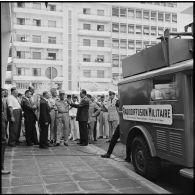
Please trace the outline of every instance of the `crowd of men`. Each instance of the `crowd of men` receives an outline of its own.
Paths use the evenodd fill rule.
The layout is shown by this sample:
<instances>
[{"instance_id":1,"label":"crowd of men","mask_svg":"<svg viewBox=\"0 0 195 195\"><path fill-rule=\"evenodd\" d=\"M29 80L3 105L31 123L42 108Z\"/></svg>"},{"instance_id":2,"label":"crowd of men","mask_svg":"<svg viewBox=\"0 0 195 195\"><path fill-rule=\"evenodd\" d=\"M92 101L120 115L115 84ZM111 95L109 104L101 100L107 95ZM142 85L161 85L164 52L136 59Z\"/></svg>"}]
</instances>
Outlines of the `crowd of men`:
<instances>
[{"instance_id":1,"label":"crowd of men","mask_svg":"<svg viewBox=\"0 0 195 195\"><path fill-rule=\"evenodd\" d=\"M110 141L115 129L119 123L119 119L116 107L116 100L115 93L111 91L109 93L109 98L105 99L105 95L101 95L99 99L91 96L84 89L80 91L80 96L65 94L65 90L60 90L57 96L57 89L53 88L49 91L45 91L40 95L36 94L33 87L29 86L28 90L25 91L25 94L19 94L16 87L11 88L11 94L8 96L8 90L2 88L2 112L5 117L2 121L5 129L5 137L7 145L11 147L14 147L20 143L21 129L25 136L25 141L28 146L39 145L39 148L47 148L53 146L59 146L63 144L68 147L69 140L78 141L81 146L85 146L94 141L97 141L97 134L101 140L101 138L106 138L108 142Z\"/></svg>"}]
</instances>

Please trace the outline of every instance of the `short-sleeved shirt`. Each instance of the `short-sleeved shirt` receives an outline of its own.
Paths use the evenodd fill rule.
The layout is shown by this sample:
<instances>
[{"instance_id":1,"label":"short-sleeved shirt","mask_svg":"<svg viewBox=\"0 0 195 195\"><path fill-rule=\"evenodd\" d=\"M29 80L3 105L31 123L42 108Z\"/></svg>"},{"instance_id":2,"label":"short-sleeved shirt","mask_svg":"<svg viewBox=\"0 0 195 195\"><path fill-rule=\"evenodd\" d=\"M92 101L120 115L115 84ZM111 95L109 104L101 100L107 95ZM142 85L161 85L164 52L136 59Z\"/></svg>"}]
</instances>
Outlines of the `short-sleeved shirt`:
<instances>
[{"instance_id":1,"label":"short-sleeved shirt","mask_svg":"<svg viewBox=\"0 0 195 195\"><path fill-rule=\"evenodd\" d=\"M15 96L11 95L7 98L8 107L12 107L14 111L16 109L21 109L21 106L18 100Z\"/></svg>"},{"instance_id":2,"label":"short-sleeved shirt","mask_svg":"<svg viewBox=\"0 0 195 195\"><path fill-rule=\"evenodd\" d=\"M57 100L56 103L57 108L59 113L68 113L69 111L69 105L66 100Z\"/></svg>"}]
</instances>

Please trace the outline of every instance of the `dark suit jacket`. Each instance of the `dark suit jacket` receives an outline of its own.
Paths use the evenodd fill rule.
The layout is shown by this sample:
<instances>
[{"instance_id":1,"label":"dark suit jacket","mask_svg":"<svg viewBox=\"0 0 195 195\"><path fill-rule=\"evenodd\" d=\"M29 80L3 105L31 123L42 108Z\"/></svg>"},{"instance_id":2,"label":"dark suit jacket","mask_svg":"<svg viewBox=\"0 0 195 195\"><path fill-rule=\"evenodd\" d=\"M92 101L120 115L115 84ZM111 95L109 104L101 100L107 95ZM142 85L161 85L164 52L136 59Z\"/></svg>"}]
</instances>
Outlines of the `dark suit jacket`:
<instances>
[{"instance_id":1,"label":"dark suit jacket","mask_svg":"<svg viewBox=\"0 0 195 195\"><path fill-rule=\"evenodd\" d=\"M41 124L45 124L46 122L50 123L51 120L50 115L50 108L47 101L46 100L42 98L40 101L40 112L39 123Z\"/></svg>"},{"instance_id":2,"label":"dark suit jacket","mask_svg":"<svg viewBox=\"0 0 195 195\"><path fill-rule=\"evenodd\" d=\"M24 112L24 118L29 119L36 120L36 116L34 110L32 106L34 105L32 104L31 104L29 100L27 98L23 98L21 104L22 108Z\"/></svg>"},{"instance_id":3,"label":"dark suit jacket","mask_svg":"<svg viewBox=\"0 0 195 195\"><path fill-rule=\"evenodd\" d=\"M78 104L73 104L72 102L71 106L74 107L78 108L77 113L76 120L79 121L88 121L89 113L88 115L89 105L89 99L87 97L83 97L85 98L82 98L80 103Z\"/></svg>"}]
</instances>

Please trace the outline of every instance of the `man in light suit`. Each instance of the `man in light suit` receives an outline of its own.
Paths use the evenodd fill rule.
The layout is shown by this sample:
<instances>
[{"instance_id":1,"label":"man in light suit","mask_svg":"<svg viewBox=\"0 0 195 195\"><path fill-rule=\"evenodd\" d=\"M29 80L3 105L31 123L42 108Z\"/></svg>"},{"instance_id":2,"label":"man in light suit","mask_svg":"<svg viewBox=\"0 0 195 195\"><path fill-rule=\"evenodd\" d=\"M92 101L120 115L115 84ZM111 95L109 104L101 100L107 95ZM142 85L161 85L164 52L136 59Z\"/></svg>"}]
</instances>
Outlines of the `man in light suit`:
<instances>
[{"instance_id":1,"label":"man in light suit","mask_svg":"<svg viewBox=\"0 0 195 195\"><path fill-rule=\"evenodd\" d=\"M41 100L40 101L40 115L39 119L40 131L40 139L39 148L48 148L49 144L48 143L48 128L51 120L50 115L50 108L48 102L49 97L49 93L46 91L44 91L43 94L43 96Z\"/></svg>"},{"instance_id":2,"label":"man in light suit","mask_svg":"<svg viewBox=\"0 0 195 195\"><path fill-rule=\"evenodd\" d=\"M82 146L87 146L88 144L88 130L87 125L89 114L88 109L89 111L89 99L87 98L87 94L86 90L82 89L80 93L81 100L79 104L70 103L72 102L68 101L68 103L73 107L78 108L76 120L79 122L80 141L81 142L77 144L80 144Z\"/></svg>"}]
</instances>

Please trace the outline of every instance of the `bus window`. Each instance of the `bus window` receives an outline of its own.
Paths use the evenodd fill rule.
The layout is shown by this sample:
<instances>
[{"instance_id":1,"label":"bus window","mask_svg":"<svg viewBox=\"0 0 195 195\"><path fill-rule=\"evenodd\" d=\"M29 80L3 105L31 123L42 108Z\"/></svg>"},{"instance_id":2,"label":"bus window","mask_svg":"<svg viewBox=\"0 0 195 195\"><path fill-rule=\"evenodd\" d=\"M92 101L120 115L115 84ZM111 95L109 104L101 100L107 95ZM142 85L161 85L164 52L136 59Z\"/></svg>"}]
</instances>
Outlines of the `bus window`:
<instances>
[{"instance_id":1,"label":"bus window","mask_svg":"<svg viewBox=\"0 0 195 195\"><path fill-rule=\"evenodd\" d=\"M164 76L156 78L153 79L153 88L151 92L151 100L155 101L156 100L172 100L176 99L176 88L175 75L167 75L165 76Z\"/></svg>"}]
</instances>

